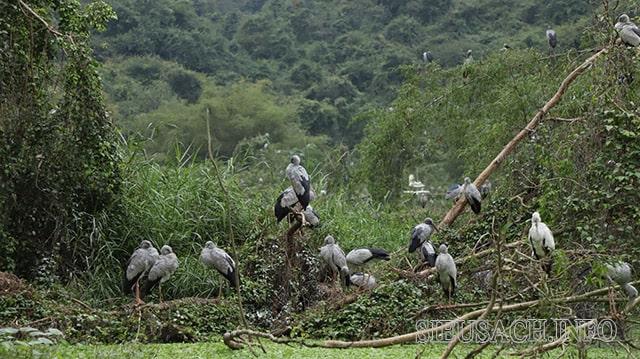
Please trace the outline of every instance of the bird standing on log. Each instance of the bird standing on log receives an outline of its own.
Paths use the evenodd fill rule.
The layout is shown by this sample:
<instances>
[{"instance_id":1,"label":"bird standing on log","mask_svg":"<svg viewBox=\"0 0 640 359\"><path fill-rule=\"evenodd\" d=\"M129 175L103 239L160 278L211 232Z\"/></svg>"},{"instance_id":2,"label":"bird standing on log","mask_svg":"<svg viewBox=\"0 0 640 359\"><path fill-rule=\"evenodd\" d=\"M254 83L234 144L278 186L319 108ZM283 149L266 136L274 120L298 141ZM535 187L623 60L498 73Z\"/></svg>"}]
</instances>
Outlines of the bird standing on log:
<instances>
[{"instance_id":1,"label":"bird standing on log","mask_svg":"<svg viewBox=\"0 0 640 359\"><path fill-rule=\"evenodd\" d=\"M140 288L139 281L142 276L148 272L160 255L157 250L153 246L151 242L147 240L143 240L127 261L125 265L123 283L123 287L122 287L124 294L131 294L133 288L135 285L135 296L136 298L135 305L140 305L145 303L140 299Z\"/></svg>"},{"instance_id":2,"label":"bird standing on log","mask_svg":"<svg viewBox=\"0 0 640 359\"><path fill-rule=\"evenodd\" d=\"M159 300L162 304L162 296L161 285L168 280L178 267L179 261L176 255L169 245L164 245L160 251L160 255L149 271L148 278L143 289L144 295L148 294L151 289L157 284L159 288Z\"/></svg>"}]
</instances>

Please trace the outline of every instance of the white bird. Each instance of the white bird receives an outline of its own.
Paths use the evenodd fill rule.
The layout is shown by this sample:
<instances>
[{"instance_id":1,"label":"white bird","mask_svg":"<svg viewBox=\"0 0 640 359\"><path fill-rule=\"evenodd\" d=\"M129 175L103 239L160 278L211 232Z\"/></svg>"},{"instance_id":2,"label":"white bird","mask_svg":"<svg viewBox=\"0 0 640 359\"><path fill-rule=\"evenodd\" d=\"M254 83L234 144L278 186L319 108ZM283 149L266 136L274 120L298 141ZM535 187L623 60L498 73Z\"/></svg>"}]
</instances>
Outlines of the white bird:
<instances>
[{"instance_id":1,"label":"white bird","mask_svg":"<svg viewBox=\"0 0 640 359\"><path fill-rule=\"evenodd\" d=\"M461 195L462 191L462 185L455 183L454 182L447 190L445 195L445 199L449 200L453 200L455 204L459 199Z\"/></svg>"},{"instance_id":2,"label":"white bird","mask_svg":"<svg viewBox=\"0 0 640 359\"><path fill-rule=\"evenodd\" d=\"M548 26L546 32L546 36L549 46L549 55L552 55L553 51L557 44L557 37L556 32L550 27L552 26Z\"/></svg>"},{"instance_id":3,"label":"white bird","mask_svg":"<svg viewBox=\"0 0 640 359\"><path fill-rule=\"evenodd\" d=\"M376 279L371 274L360 272L354 272L350 277L350 284L358 287L358 289L371 290L373 289L376 283Z\"/></svg>"},{"instance_id":4,"label":"white bird","mask_svg":"<svg viewBox=\"0 0 640 359\"><path fill-rule=\"evenodd\" d=\"M428 50L423 53L423 61L428 64L429 63L433 61L433 56L429 50Z\"/></svg>"},{"instance_id":5,"label":"white bird","mask_svg":"<svg viewBox=\"0 0 640 359\"><path fill-rule=\"evenodd\" d=\"M457 270L455 262L452 257L448 252L448 247L443 243L439 248L440 254L436 257L435 266L437 275L437 279L441 286L447 299L451 299L455 295L455 291L457 276Z\"/></svg>"},{"instance_id":6,"label":"white bird","mask_svg":"<svg viewBox=\"0 0 640 359\"><path fill-rule=\"evenodd\" d=\"M335 284L335 279L339 274L347 287L350 283L349 269L348 267L346 257L343 251L332 236L328 235L325 239L325 245L320 248L320 256L329 268L334 279L334 286Z\"/></svg>"},{"instance_id":7,"label":"white bird","mask_svg":"<svg viewBox=\"0 0 640 359\"><path fill-rule=\"evenodd\" d=\"M481 210L481 203L482 199L479 191L476 186L472 183L469 177L465 177L464 182L462 188L462 192L474 213L479 214Z\"/></svg>"},{"instance_id":8,"label":"white bird","mask_svg":"<svg viewBox=\"0 0 640 359\"><path fill-rule=\"evenodd\" d=\"M212 267L228 280L232 287L236 288L236 286L240 284L240 281L236 281L236 272L237 270L235 262L227 252L215 245L213 241L207 241L200 254L200 263L205 266ZM220 279L218 298L220 298L222 291L222 284Z\"/></svg>"},{"instance_id":9,"label":"white bird","mask_svg":"<svg viewBox=\"0 0 640 359\"><path fill-rule=\"evenodd\" d=\"M143 292L146 295L157 284L159 288L159 298L161 303L162 300L161 284L167 281L175 271L179 264L178 258L169 245L164 245L160 251L160 255L151 268L150 268L147 280L144 287Z\"/></svg>"},{"instance_id":10,"label":"white bird","mask_svg":"<svg viewBox=\"0 0 640 359\"><path fill-rule=\"evenodd\" d=\"M467 65L472 63L473 61L472 51L473 50L469 49L466 54L466 56L464 60L464 64Z\"/></svg>"},{"instance_id":11,"label":"white bird","mask_svg":"<svg viewBox=\"0 0 640 359\"><path fill-rule=\"evenodd\" d=\"M640 29L632 22L627 14L621 14L617 22L614 27L623 43L626 45L635 47L640 45Z\"/></svg>"},{"instance_id":12,"label":"white bird","mask_svg":"<svg viewBox=\"0 0 640 359\"><path fill-rule=\"evenodd\" d=\"M551 231L546 224L542 222L539 212L533 212L531 221L532 223L529 231L528 238L534 254L535 258L539 260L548 258L553 250L555 249L555 243L553 235ZM547 274L550 274L551 268L551 262L543 265L543 268Z\"/></svg>"},{"instance_id":13,"label":"white bird","mask_svg":"<svg viewBox=\"0 0 640 359\"><path fill-rule=\"evenodd\" d=\"M638 290L629 283L632 281L631 268L628 263L619 261L619 262L610 263L606 265L608 270L606 276L611 283L616 283L620 285L626 292L630 299L636 298L638 295Z\"/></svg>"},{"instance_id":14,"label":"white bird","mask_svg":"<svg viewBox=\"0 0 640 359\"><path fill-rule=\"evenodd\" d=\"M485 181L481 186L479 190L481 194L481 198L484 199L488 196L491 191L492 187L492 186L491 182L487 181Z\"/></svg>"},{"instance_id":15,"label":"white bird","mask_svg":"<svg viewBox=\"0 0 640 359\"><path fill-rule=\"evenodd\" d=\"M357 248L352 250L347 254L346 259L350 269L353 267L354 272L361 268L367 264L374 260L383 260L388 261L390 260L389 253L383 249L375 248Z\"/></svg>"},{"instance_id":16,"label":"white bird","mask_svg":"<svg viewBox=\"0 0 640 359\"><path fill-rule=\"evenodd\" d=\"M412 174L410 174L408 178L409 180L409 187L417 189L422 189L426 186L420 181L418 181L416 180L414 175Z\"/></svg>"},{"instance_id":17,"label":"white bird","mask_svg":"<svg viewBox=\"0 0 640 359\"><path fill-rule=\"evenodd\" d=\"M437 227L431 218L427 216L422 223L420 223L413 228L411 235L408 249L409 253L413 253L417 249L423 246L428 242L430 244L432 249L434 249L429 239L434 232L437 231ZM433 257L430 256L426 258L428 263L433 266L435 262L435 249L433 252ZM429 247L424 249L428 252L430 251ZM421 249L420 254L422 255L423 251Z\"/></svg>"},{"instance_id":18,"label":"white bird","mask_svg":"<svg viewBox=\"0 0 640 359\"><path fill-rule=\"evenodd\" d=\"M274 213L277 219L277 222L279 222L293 212L292 208L298 203L298 199L292 187L288 187L278 197L274 206ZM309 204L303 212L303 214L306 220L306 224L313 228L320 226L320 218L317 212ZM315 201L315 194L312 189L310 192L310 202Z\"/></svg>"},{"instance_id":19,"label":"white bird","mask_svg":"<svg viewBox=\"0 0 640 359\"><path fill-rule=\"evenodd\" d=\"M148 240L143 240L130 257L125 266L123 282L123 287L122 287L124 294L131 294L133 286L135 286L136 305L145 304L140 298L140 290L139 281L142 276L148 272L160 255L158 252Z\"/></svg>"},{"instance_id":20,"label":"white bird","mask_svg":"<svg viewBox=\"0 0 640 359\"><path fill-rule=\"evenodd\" d=\"M290 181L293 189L297 197L302 210L306 209L311 200L310 195L311 189L310 178L305 168L301 165L299 156L293 155L289 164L286 169L286 174Z\"/></svg>"}]
</instances>

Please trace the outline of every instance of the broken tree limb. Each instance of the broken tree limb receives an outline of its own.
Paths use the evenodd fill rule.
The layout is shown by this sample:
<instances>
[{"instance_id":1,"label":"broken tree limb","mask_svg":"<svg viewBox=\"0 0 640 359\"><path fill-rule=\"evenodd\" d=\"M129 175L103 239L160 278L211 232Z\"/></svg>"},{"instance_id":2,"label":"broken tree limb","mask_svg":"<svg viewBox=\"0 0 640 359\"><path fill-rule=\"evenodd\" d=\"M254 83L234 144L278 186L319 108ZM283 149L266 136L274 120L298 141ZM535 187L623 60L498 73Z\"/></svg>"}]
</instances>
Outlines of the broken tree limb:
<instances>
[{"instance_id":1,"label":"broken tree limb","mask_svg":"<svg viewBox=\"0 0 640 359\"><path fill-rule=\"evenodd\" d=\"M608 48L603 48L586 60L566 77L553 97L537 112L533 118L503 149L485 169L480 174L473 183L479 188L484 182L498 167L515 148L527 135L535 130L543 118L552 108L558 104L571 83L580 75L590 67L594 61L604 54L608 52ZM441 221L438 225L438 229L446 226L450 226L464 209L467 202L463 195Z\"/></svg>"}]
</instances>

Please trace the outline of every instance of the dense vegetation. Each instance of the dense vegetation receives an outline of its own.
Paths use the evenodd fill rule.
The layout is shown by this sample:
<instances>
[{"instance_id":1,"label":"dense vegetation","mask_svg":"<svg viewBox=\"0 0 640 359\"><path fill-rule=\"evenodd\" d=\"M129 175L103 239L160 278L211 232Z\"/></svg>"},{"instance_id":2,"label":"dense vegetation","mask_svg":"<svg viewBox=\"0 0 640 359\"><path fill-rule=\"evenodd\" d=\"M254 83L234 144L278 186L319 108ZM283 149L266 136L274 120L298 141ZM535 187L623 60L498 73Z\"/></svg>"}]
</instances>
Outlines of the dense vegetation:
<instances>
[{"instance_id":1,"label":"dense vegetation","mask_svg":"<svg viewBox=\"0 0 640 359\"><path fill-rule=\"evenodd\" d=\"M576 272L596 258L619 257L640 268L634 231L639 222L637 183L640 178L638 92L638 52L615 44L611 29L619 10L599 6L594 17L565 3L562 10L591 25L572 45L555 49L559 56L549 56L536 31L519 33L532 42L504 52L490 50L508 38L492 36L471 65L457 67L455 61L421 64L418 54L428 46L435 55L439 47L410 41L412 31L445 28L459 42L441 50L459 48L472 25L482 29L473 33L488 35L486 22L498 15L456 2L443 2L437 11L426 11L419 2L223 2L193 5L189 2L113 2L118 22L104 2L84 7L74 1L1 4L0 33L13 35L3 39L0 86L0 154L4 160L0 196L0 270L14 272L44 290L40 292L23 283L0 299L1 326L37 325L64 328L69 342L200 341L241 326L235 292L224 285L225 300L205 300L218 294L217 278L196 261L203 242L213 240L239 260L243 305L250 325L303 338L369 339L414 331L416 311L442 301L436 283L413 272L414 256L405 254L410 229L426 216L441 219L452 205L442 197L447 185L466 176L474 178L553 95L567 74L603 45L610 48L569 89L543 121L490 178L495 186L479 217L466 212L434 239L449 244L454 257L462 257L477 249L522 240L533 210L539 210L556 235L558 244L552 290L561 293L574 294ZM392 251L391 263L371 269L384 286L354 302L340 304L331 299L316 253L326 234L334 235L345 250L361 246L378 246ZM150 239L157 247L169 243L182 261L176 274L162 289L170 310L160 306L134 311L120 294L122 265L141 239ZM300 153L320 195L314 204L324 225L293 240L284 236L285 224L276 224L272 212L274 199L288 185L282 173L292 153ZM486 293L476 287L472 273L497 265L498 257L467 263L460 270L460 287L456 301L470 303ZM516 263L529 271L504 277L506 297L538 276L521 257ZM416 174L430 189L424 209L416 197L404 193L408 173ZM566 315L565 306L549 304L547 311L529 310L529 317ZM542 6L525 5L529 10L524 23L541 24ZM609 308L594 301L587 309L571 307L572 313L602 314ZM90 30L103 28L107 29L92 40L103 66L93 60L88 41ZM206 122L210 122L215 168L208 160ZM299 54L321 54L330 58L313 60ZM444 19L465 19L463 26ZM310 31L294 31L296 23ZM49 28L34 13L51 23Z\"/></svg>"}]
</instances>

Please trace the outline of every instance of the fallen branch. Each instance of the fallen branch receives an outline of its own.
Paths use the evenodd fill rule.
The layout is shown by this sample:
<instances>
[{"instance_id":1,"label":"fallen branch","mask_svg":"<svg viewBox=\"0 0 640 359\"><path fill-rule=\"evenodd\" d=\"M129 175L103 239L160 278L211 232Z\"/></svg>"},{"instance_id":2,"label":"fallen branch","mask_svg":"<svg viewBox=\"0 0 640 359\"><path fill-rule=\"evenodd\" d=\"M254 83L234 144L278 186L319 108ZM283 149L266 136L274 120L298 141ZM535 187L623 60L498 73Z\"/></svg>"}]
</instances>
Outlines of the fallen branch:
<instances>
[{"instance_id":1,"label":"fallen branch","mask_svg":"<svg viewBox=\"0 0 640 359\"><path fill-rule=\"evenodd\" d=\"M535 130L545 115L554 107L558 104L571 83L581 74L589 68L595 60L602 55L608 52L608 48L603 48L595 54L591 56L569 74L561 84L554 96L539 110L533 118L503 149L485 169L480 174L473 183L479 188L485 181L498 167L523 139L528 135ZM464 209L467 200L462 196L440 222L437 228L442 228L445 226L450 226Z\"/></svg>"},{"instance_id":2,"label":"fallen branch","mask_svg":"<svg viewBox=\"0 0 640 359\"><path fill-rule=\"evenodd\" d=\"M262 338L268 339L275 343L285 344L289 344L293 343L309 347L320 347L323 345L316 343L309 343L302 339L283 338L279 338L269 333L255 331L247 329L242 329L224 333L223 337L224 344L233 349L242 349L247 342L241 337L244 336Z\"/></svg>"}]
</instances>

